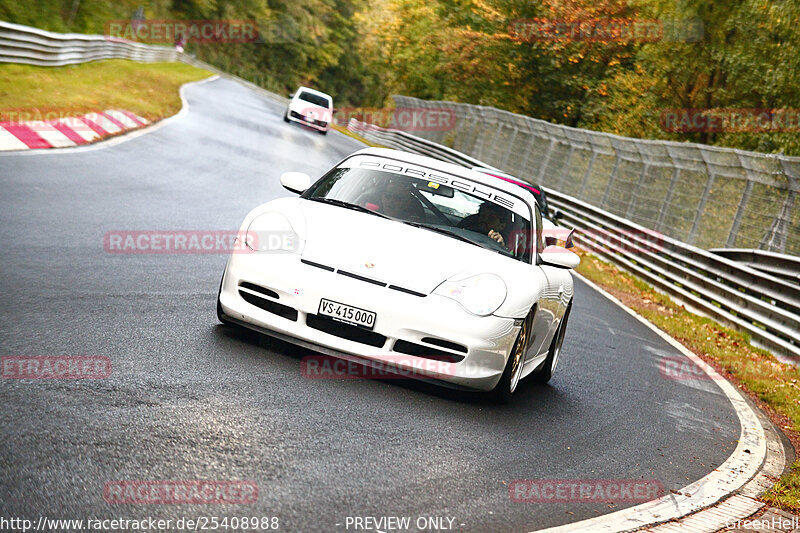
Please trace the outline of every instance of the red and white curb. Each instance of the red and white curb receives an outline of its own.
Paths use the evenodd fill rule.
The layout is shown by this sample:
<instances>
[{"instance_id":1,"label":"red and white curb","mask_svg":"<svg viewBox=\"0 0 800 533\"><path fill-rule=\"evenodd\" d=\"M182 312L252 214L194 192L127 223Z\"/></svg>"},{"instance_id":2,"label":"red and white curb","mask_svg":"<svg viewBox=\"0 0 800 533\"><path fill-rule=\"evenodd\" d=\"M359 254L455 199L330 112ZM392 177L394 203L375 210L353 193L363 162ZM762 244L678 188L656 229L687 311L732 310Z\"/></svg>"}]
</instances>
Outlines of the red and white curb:
<instances>
[{"instance_id":1,"label":"red and white curb","mask_svg":"<svg viewBox=\"0 0 800 533\"><path fill-rule=\"evenodd\" d=\"M8 122L0 122L0 151L10 151L72 147L91 143L106 137L147 126L150 121L126 110L108 110L103 112L73 117L67 117L44 121Z\"/></svg>"},{"instance_id":2,"label":"red and white curb","mask_svg":"<svg viewBox=\"0 0 800 533\"><path fill-rule=\"evenodd\" d=\"M118 112L135 122L128 112L114 110L101 113L93 113L79 118L83 124L84 118L90 122L76 128L71 128L78 137L72 137L73 144L58 146L49 143L33 149L6 130L6 123L0 123L0 157L37 156L98 150L109 148L154 132L186 117L189 112L189 103L186 97L187 88L203 84L217 80L221 76L215 75L208 78L193 82L189 82L181 86L179 92L182 107L178 113L162 120L152 123L148 123L132 128L128 128L123 132L121 128L113 133L100 133L96 127L108 132L105 127L112 129L120 127L110 118L114 118L123 125L129 124L124 118L120 120ZM75 120L68 118L57 121L44 121L63 134L65 130L52 123ZM14 142L17 148L5 148L5 142ZM12 127L18 125L30 125L27 123L12 123ZM14 137L15 141L8 141L9 136ZM51 130L46 124L45 129ZM22 142L22 147L16 142ZM88 136L92 140L85 140ZM79 143L78 138L82 139Z\"/></svg>"}]
</instances>

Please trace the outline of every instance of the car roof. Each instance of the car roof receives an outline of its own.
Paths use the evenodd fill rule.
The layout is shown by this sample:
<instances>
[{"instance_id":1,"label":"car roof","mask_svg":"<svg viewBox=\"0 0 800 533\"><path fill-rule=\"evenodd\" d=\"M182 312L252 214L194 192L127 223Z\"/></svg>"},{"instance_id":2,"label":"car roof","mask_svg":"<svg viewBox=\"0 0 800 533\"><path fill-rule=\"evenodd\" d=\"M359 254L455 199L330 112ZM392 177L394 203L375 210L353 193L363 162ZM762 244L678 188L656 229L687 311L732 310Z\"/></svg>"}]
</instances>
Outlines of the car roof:
<instances>
[{"instance_id":1,"label":"car roof","mask_svg":"<svg viewBox=\"0 0 800 533\"><path fill-rule=\"evenodd\" d=\"M397 159L468 178L472 180L519 197L532 206L538 204L535 197L529 189L521 187L516 183L506 181L469 168L446 162L430 157L393 149L381 148L366 148L354 153L353 155L370 155Z\"/></svg>"},{"instance_id":2,"label":"car roof","mask_svg":"<svg viewBox=\"0 0 800 533\"><path fill-rule=\"evenodd\" d=\"M528 190L532 190L536 194L541 194L541 188L537 185L528 183L512 175L492 168L478 167L472 167L475 171L495 177L507 182L515 184Z\"/></svg>"},{"instance_id":3,"label":"car roof","mask_svg":"<svg viewBox=\"0 0 800 533\"><path fill-rule=\"evenodd\" d=\"M304 86L300 86L297 91L296 93L303 91L307 92L328 98L328 99L332 100L332 98L329 94L310 88Z\"/></svg>"}]
</instances>

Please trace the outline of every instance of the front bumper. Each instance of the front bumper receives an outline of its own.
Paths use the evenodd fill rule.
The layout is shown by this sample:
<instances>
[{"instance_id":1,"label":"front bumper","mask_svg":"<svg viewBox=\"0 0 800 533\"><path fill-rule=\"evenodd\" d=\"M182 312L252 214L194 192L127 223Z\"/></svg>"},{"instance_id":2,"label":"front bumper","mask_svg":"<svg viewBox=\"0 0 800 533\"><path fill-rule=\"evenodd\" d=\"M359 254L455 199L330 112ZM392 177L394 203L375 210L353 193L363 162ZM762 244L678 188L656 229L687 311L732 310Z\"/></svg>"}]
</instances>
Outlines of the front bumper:
<instances>
[{"instance_id":1,"label":"front bumper","mask_svg":"<svg viewBox=\"0 0 800 533\"><path fill-rule=\"evenodd\" d=\"M327 131L329 126L329 122L312 120L307 119L300 114L292 111L288 111L287 117L290 121L302 124L302 125L321 131Z\"/></svg>"},{"instance_id":2,"label":"front bumper","mask_svg":"<svg viewBox=\"0 0 800 533\"><path fill-rule=\"evenodd\" d=\"M404 375L413 373L421 377L442 381L454 386L478 390L491 390L499 380L520 329L515 320L493 316L479 317L467 313L456 302L438 295L418 296L382 287L302 263L297 254L257 253L236 253L231 256L224 274L220 296L221 311L235 322L333 356L350 355L396 369ZM319 324L318 310L321 297L374 312L377 316L369 344L341 336L338 332L321 331L308 324ZM261 295L257 297L272 303L265 306L254 305L252 291L242 290L241 283L249 283L267 289L273 296ZM429 343L425 338L432 338L462 345L462 350ZM415 355L395 350L410 344L426 349ZM433 365L431 358L451 354L454 362Z\"/></svg>"}]
</instances>

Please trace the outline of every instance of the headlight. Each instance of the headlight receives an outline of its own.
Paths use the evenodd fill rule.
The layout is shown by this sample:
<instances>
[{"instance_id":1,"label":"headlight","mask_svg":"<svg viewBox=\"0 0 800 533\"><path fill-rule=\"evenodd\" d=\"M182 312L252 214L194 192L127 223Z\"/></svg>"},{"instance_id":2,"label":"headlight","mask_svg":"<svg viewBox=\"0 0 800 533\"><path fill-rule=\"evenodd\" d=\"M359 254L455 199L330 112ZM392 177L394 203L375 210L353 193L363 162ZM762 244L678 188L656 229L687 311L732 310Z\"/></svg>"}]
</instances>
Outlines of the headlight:
<instances>
[{"instance_id":1,"label":"headlight","mask_svg":"<svg viewBox=\"0 0 800 533\"><path fill-rule=\"evenodd\" d=\"M248 227L245 238L245 243L250 250L261 252L278 252L295 253L300 251L301 241L288 219L283 214L276 212L266 212L253 219Z\"/></svg>"},{"instance_id":2,"label":"headlight","mask_svg":"<svg viewBox=\"0 0 800 533\"><path fill-rule=\"evenodd\" d=\"M498 309L505 300L507 293L506 285L498 275L486 273L473 276L457 281L446 281L436 288L433 293L453 299L469 312L479 316L488 316Z\"/></svg>"}]
</instances>

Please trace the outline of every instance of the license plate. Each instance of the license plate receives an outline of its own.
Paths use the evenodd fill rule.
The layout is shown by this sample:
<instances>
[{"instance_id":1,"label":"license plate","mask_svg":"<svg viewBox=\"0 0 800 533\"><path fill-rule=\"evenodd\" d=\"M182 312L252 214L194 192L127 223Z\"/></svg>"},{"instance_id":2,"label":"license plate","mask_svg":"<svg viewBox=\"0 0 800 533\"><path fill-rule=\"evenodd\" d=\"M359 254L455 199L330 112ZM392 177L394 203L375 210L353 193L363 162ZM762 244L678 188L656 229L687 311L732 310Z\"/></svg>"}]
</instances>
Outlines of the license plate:
<instances>
[{"instance_id":1,"label":"license plate","mask_svg":"<svg viewBox=\"0 0 800 533\"><path fill-rule=\"evenodd\" d=\"M321 299L319 309L319 315L327 316L339 321L371 330L373 329L376 317L376 313L333 301Z\"/></svg>"}]
</instances>

